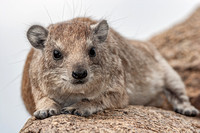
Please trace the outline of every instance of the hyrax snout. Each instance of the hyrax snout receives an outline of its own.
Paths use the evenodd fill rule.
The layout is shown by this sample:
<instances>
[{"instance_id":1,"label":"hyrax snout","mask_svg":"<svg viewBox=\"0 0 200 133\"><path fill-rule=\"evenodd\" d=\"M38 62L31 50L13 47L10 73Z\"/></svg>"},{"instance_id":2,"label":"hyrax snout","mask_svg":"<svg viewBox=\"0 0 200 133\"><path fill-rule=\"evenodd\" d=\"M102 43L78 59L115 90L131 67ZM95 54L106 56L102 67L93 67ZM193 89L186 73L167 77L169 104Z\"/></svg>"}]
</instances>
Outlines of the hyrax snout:
<instances>
[{"instance_id":1,"label":"hyrax snout","mask_svg":"<svg viewBox=\"0 0 200 133\"><path fill-rule=\"evenodd\" d=\"M176 112L190 116L195 116L199 114L199 111L191 105L185 91L185 87L180 77L157 51L153 44L136 41L131 41L125 38L108 26L107 20L95 21L89 18L76 18L71 20L51 25L47 28L37 25L31 26L27 33L27 38L33 47L28 55L24 70L22 84L22 96L27 110L37 118L41 119L62 113L69 114L73 114L83 116L88 116L92 114L105 109L118 108L125 108L128 104L139 105L155 105L158 96L164 92Z\"/></svg>"},{"instance_id":2,"label":"hyrax snout","mask_svg":"<svg viewBox=\"0 0 200 133\"><path fill-rule=\"evenodd\" d=\"M87 70L84 66L80 65L76 65L75 64L74 69L72 72L72 76L74 79L73 84L82 84L86 82L87 82L88 71Z\"/></svg>"}]
</instances>

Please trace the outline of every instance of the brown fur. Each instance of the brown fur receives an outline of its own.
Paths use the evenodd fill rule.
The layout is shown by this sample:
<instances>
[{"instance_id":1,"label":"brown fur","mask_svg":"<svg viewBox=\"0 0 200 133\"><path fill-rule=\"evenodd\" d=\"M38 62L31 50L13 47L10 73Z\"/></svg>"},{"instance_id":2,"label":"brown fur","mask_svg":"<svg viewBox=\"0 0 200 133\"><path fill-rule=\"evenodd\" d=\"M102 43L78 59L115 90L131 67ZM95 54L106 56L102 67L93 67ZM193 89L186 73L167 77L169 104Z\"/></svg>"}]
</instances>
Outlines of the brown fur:
<instances>
[{"instance_id":1,"label":"brown fur","mask_svg":"<svg viewBox=\"0 0 200 133\"><path fill-rule=\"evenodd\" d=\"M22 94L25 105L30 114L34 114L37 118L44 118L61 113L69 113L83 116L87 116L102 110L112 108L123 108L130 104L152 105L157 106L154 101L158 101L159 95L164 91L175 109L178 108L178 112L184 114L189 110L189 115L195 115L199 112L195 108L190 105L188 98L185 93L184 85L175 71L171 68L157 51L151 44L137 41L131 41L126 39L112 29L110 27L106 41L101 41L105 38L99 38L95 30L99 30L100 36L106 34L107 24L106 26L105 20L102 24L88 18L76 18L69 21L50 25L46 31L42 28L37 26L34 31L28 31L28 38L32 45L39 49L32 49L27 58L26 64L24 69L24 73L22 87ZM89 71L84 84L78 85L73 85L74 80L71 75L72 72L80 67L82 67ZM52 53L54 49L60 50L63 55L63 59L55 61L52 57ZM40 34L39 38L44 39L48 30L48 35L45 41L44 45L38 46L37 42L43 42L43 41L35 39L35 33ZM92 58L88 57L88 51L94 45L96 52L96 57ZM98 29L101 24L100 30Z\"/></svg>"},{"instance_id":2,"label":"brown fur","mask_svg":"<svg viewBox=\"0 0 200 133\"><path fill-rule=\"evenodd\" d=\"M24 68L22 81L22 85L21 89L22 87L21 93L24 103L26 107L26 108L30 114L33 114L35 111L35 104L33 99L33 95L32 94L30 81L29 74L30 63L32 59L33 53L34 52L33 48L32 48L29 53L26 60Z\"/></svg>"}]
</instances>

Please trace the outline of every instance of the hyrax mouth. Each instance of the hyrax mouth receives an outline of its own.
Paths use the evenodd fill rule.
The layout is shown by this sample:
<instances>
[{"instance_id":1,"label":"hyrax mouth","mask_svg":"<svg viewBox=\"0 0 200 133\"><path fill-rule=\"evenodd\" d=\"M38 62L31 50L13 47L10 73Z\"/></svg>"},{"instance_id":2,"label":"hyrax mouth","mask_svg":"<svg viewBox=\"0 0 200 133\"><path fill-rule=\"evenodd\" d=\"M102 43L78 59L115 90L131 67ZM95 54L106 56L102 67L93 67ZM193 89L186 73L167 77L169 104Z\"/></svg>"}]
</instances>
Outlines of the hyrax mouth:
<instances>
[{"instance_id":1,"label":"hyrax mouth","mask_svg":"<svg viewBox=\"0 0 200 133\"><path fill-rule=\"evenodd\" d=\"M87 80L73 80L72 84L76 84L74 85L79 84L83 84L87 82Z\"/></svg>"}]
</instances>

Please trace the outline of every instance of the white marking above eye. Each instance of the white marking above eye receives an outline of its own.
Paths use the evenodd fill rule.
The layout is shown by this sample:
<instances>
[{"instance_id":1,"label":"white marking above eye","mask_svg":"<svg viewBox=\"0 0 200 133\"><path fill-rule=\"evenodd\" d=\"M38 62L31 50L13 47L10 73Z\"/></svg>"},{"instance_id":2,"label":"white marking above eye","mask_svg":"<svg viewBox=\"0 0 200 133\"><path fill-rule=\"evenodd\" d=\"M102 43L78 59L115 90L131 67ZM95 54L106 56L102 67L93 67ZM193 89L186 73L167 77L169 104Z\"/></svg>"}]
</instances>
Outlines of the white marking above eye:
<instances>
[{"instance_id":1,"label":"white marking above eye","mask_svg":"<svg viewBox=\"0 0 200 133\"><path fill-rule=\"evenodd\" d=\"M64 45L63 44L60 40L60 39L56 41L54 41L54 45L55 43L56 45L59 49L63 49Z\"/></svg>"}]
</instances>

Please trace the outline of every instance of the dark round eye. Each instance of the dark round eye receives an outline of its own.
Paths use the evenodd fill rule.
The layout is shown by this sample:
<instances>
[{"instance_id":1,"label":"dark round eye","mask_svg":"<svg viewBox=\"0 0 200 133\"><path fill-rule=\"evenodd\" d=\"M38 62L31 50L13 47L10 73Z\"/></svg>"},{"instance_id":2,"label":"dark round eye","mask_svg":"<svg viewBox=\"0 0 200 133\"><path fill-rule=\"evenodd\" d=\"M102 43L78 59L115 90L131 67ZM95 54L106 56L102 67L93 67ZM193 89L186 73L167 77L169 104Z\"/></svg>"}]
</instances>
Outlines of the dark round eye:
<instances>
[{"instance_id":1,"label":"dark round eye","mask_svg":"<svg viewBox=\"0 0 200 133\"><path fill-rule=\"evenodd\" d=\"M89 56L91 57L95 57L96 55L95 49L96 48L92 47L89 52Z\"/></svg>"},{"instance_id":2,"label":"dark round eye","mask_svg":"<svg viewBox=\"0 0 200 133\"><path fill-rule=\"evenodd\" d=\"M53 56L54 60L58 60L62 59L62 55L60 51L58 50L54 50L53 52Z\"/></svg>"}]
</instances>

